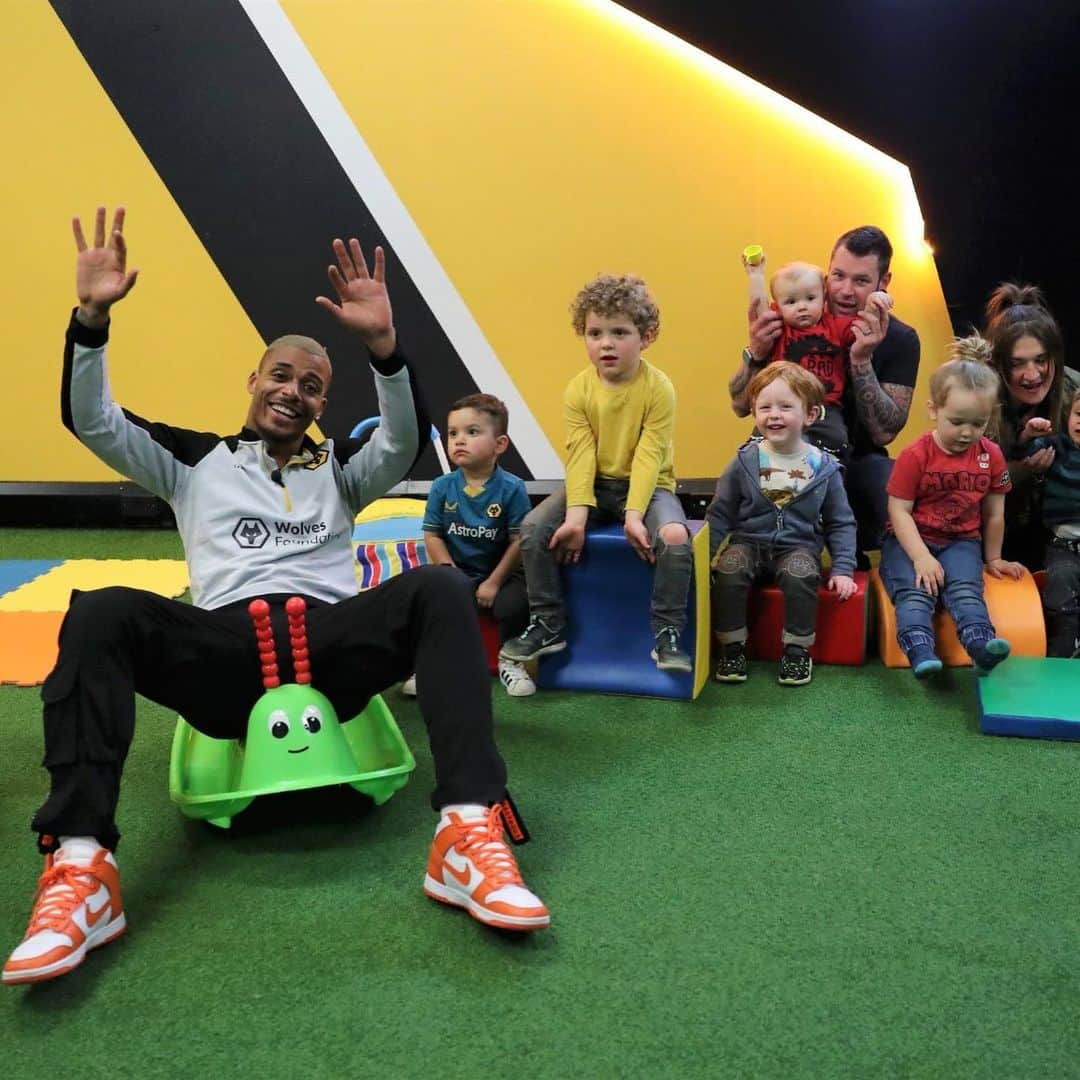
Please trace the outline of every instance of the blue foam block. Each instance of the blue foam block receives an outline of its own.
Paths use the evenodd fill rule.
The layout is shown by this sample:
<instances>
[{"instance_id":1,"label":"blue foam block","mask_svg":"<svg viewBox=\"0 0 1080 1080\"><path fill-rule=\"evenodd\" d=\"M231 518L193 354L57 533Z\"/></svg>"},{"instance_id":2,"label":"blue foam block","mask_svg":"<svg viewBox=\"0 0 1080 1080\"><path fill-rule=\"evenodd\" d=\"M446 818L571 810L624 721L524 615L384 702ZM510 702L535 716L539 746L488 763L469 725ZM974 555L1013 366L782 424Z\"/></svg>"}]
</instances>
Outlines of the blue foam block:
<instances>
[{"instance_id":1,"label":"blue foam block","mask_svg":"<svg viewBox=\"0 0 1080 1080\"><path fill-rule=\"evenodd\" d=\"M60 566L66 560L42 560L0 560L0 595L10 592L31 581L55 567Z\"/></svg>"},{"instance_id":2,"label":"blue foam block","mask_svg":"<svg viewBox=\"0 0 1080 1080\"><path fill-rule=\"evenodd\" d=\"M1016 657L1005 660L988 675L977 680L980 709L980 730L986 734L1071 740L1080 740L1080 659Z\"/></svg>"},{"instance_id":3,"label":"blue foam block","mask_svg":"<svg viewBox=\"0 0 1080 1080\"><path fill-rule=\"evenodd\" d=\"M685 699L694 697L694 674L659 671L649 654L655 645L649 619L654 568L636 556L619 524L589 530L580 564L561 568L567 616L567 650L540 658L538 680L540 687ZM688 622L682 637L683 647L694 656L697 628L694 581L689 591ZM691 535L697 534L704 522L690 521Z\"/></svg>"}]
</instances>

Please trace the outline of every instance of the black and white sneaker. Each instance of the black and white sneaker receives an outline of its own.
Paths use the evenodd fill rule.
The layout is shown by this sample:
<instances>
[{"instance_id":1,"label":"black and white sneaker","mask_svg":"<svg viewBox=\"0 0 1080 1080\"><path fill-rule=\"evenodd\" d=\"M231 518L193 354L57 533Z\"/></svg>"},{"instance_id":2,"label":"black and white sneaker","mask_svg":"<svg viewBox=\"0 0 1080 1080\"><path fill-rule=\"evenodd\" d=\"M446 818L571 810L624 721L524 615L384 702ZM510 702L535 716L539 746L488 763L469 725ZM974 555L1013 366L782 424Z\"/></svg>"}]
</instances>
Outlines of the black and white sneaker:
<instances>
[{"instance_id":1,"label":"black and white sneaker","mask_svg":"<svg viewBox=\"0 0 1080 1080\"><path fill-rule=\"evenodd\" d=\"M521 635L504 642L498 655L502 659L524 663L543 655L554 653L564 650L567 644L563 629L553 630L542 618L534 618L529 623L526 629Z\"/></svg>"},{"instance_id":2,"label":"black and white sneaker","mask_svg":"<svg viewBox=\"0 0 1080 1080\"><path fill-rule=\"evenodd\" d=\"M809 683L812 677L812 660L807 649L800 646L787 645L781 658L778 680L781 685L803 685Z\"/></svg>"},{"instance_id":3,"label":"black and white sneaker","mask_svg":"<svg viewBox=\"0 0 1080 1080\"><path fill-rule=\"evenodd\" d=\"M743 642L737 642L723 645L721 654L716 663L713 680L723 683L738 683L745 682L748 677L748 663Z\"/></svg>"},{"instance_id":4,"label":"black and white sneaker","mask_svg":"<svg viewBox=\"0 0 1080 1080\"><path fill-rule=\"evenodd\" d=\"M687 673L693 670L693 661L689 654L680 647L679 638L679 632L673 627L669 626L663 628L656 636L654 649L650 653L659 670Z\"/></svg>"}]
</instances>

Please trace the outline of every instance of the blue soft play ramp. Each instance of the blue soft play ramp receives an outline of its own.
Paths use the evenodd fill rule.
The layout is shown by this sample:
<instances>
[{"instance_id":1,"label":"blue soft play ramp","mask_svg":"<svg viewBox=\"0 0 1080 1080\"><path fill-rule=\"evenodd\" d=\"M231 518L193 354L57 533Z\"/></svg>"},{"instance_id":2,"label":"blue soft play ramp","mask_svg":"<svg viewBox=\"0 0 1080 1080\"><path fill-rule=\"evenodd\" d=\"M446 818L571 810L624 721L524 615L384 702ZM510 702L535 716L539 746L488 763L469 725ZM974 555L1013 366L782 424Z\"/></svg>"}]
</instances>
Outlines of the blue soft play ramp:
<instances>
[{"instance_id":1,"label":"blue soft play ramp","mask_svg":"<svg viewBox=\"0 0 1080 1080\"><path fill-rule=\"evenodd\" d=\"M654 568L634 554L619 524L589 530L581 563L563 568L562 574L568 623L568 649L539 659L538 680L540 687L685 699L696 698L705 680L708 666L708 539L701 520L689 523L694 550L694 576L690 588L687 623L682 644L695 659L695 672L685 674L659 671L649 655L654 645L649 614Z\"/></svg>"},{"instance_id":2,"label":"blue soft play ramp","mask_svg":"<svg viewBox=\"0 0 1080 1080\"><path fill-rule=\"evenodd\" d=\"M1011 657L986 676L977 680L980 709L980 730L986 734L1041 738L1080 740L1080 659Z\"/></svg>"}]
</instances>

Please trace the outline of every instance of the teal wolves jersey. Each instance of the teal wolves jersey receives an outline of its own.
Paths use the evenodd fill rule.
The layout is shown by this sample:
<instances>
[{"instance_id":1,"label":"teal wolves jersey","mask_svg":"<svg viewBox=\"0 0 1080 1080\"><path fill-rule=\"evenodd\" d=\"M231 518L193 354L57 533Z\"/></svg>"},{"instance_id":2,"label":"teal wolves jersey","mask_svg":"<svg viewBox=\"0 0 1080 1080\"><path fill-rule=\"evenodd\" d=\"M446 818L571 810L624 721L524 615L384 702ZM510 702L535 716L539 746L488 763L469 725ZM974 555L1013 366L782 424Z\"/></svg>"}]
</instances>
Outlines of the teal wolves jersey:
<instances>
[{"instance_id":1,"label":"teal wolves jersey","mask_svg":"<svg viewBox=\"0 0 1080 1080\"><path fill-rule=\"evenodd\" d=\"M455 564L478 583L487 578L519 531L520 523L531 507L523 481L497 466L487 483L479 489L469 489L460 468L433 481L424 515L423 530L436 534L444 541Z\"/></svg>"}]
</instances>

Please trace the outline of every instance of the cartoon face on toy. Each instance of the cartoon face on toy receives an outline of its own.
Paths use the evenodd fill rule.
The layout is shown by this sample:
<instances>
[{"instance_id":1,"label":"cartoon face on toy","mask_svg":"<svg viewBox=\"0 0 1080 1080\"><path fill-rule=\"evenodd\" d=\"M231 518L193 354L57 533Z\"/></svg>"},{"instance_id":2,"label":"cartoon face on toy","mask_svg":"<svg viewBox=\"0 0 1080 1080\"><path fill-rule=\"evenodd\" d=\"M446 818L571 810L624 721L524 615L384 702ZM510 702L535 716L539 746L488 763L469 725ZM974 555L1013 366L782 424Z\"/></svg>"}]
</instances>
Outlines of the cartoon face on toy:
<instances>
[{"instance_id":1,"label":"cartoon face on toy","mask_svg":"<svg viewBox=\"0 0 1080 1080\"><path fill-rule=\"evenodd\" d=\"M340 729L336 712L328 699L311 686L310 662L305 625L305 604L301 597L293 597L284 605L289 618L290 649L297 682L281 685L268 604L262 599L252 601L248 608L254 623L265 692L255 704L249 716L244 771L251 787L258 787L260 777L275 776L279 785L304 787L336 782L336 778L355 771L353 759Z\"/></svg>"},{"instance_id":2,"label":"cartoon face on toy","mask_svg":"<svg viewBox=\"0 0 1080 1080\"><path fill-rule=\"evenodd\" d=\"M287 780L308 781L328 775L352 771L352 762L340 731L336 712L327 698L309 685L286 684L266 691L254 706L249 718L246 754L248 767L257 762Z\"/></svg>"}]
</instances>

